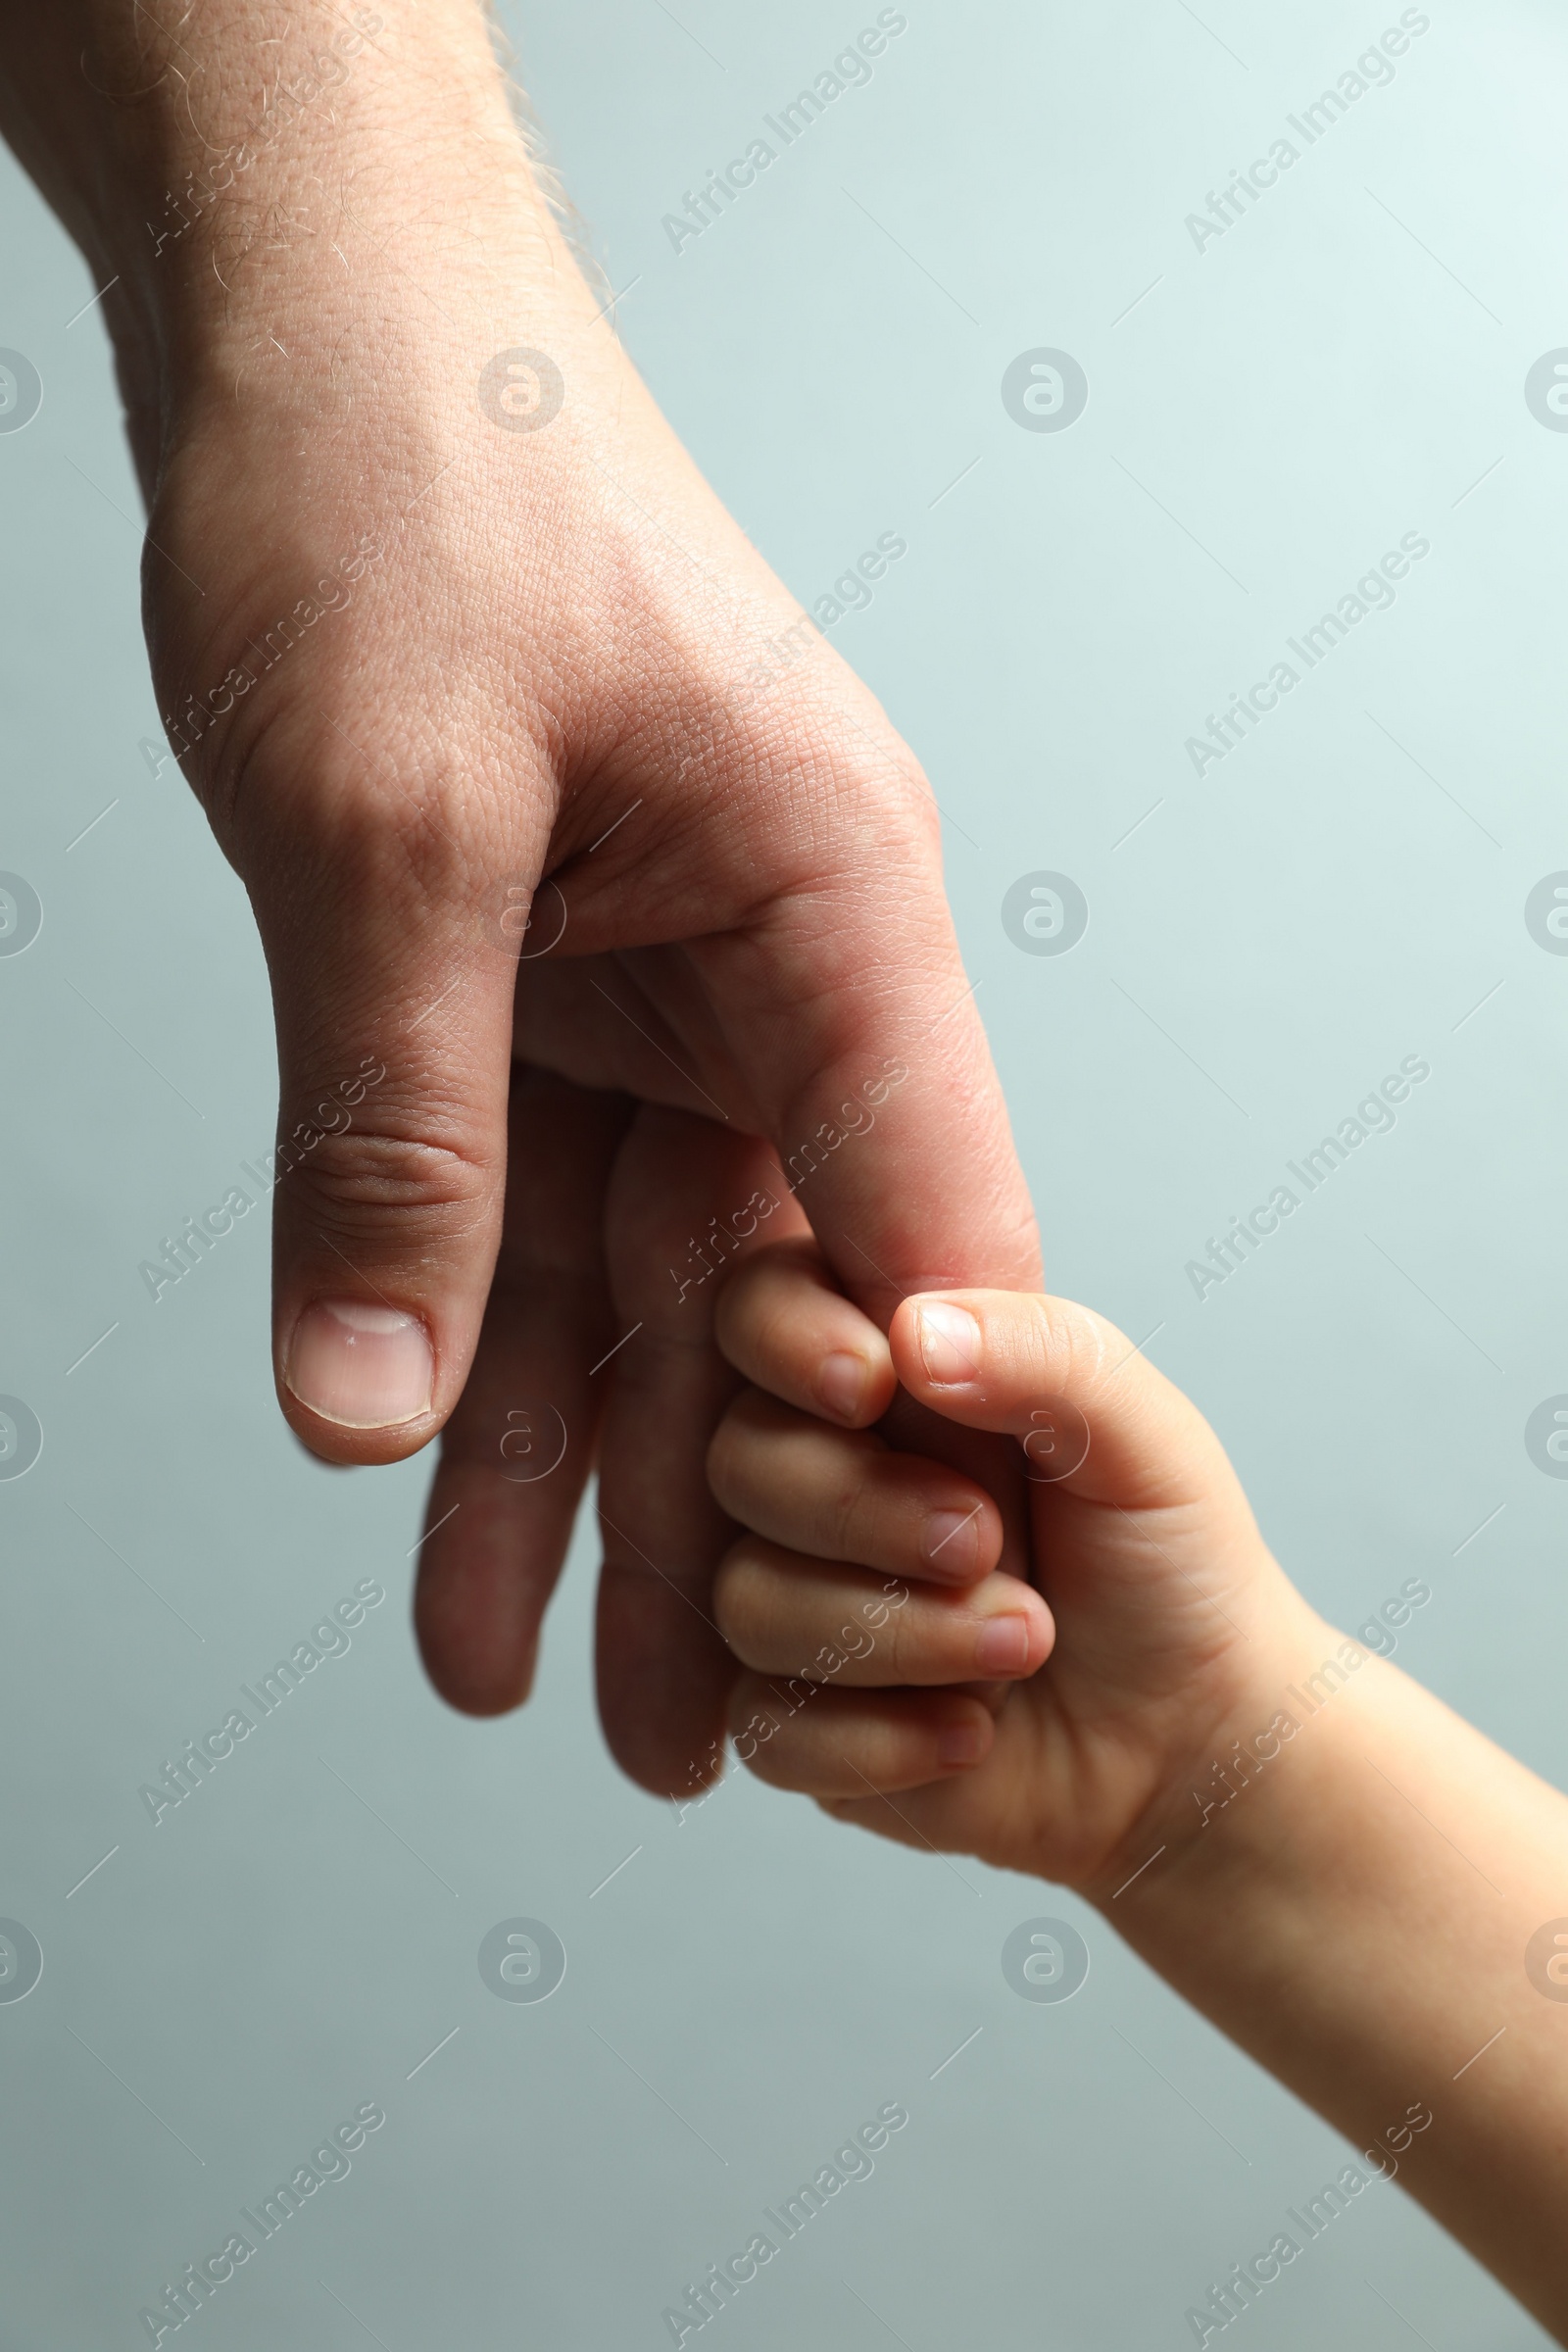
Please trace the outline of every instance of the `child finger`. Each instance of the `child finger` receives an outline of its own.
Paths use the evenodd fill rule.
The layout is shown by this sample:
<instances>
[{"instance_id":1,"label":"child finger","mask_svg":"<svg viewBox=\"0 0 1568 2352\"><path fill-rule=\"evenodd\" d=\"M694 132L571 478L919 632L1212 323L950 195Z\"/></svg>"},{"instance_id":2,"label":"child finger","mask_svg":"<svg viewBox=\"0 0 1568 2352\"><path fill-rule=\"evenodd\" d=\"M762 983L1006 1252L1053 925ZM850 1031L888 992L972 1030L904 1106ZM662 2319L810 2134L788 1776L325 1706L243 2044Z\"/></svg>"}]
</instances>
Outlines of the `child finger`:
<instances>
[{"instance_id":1,"label":"child finger","mask_svg":"<svg viewBox=\"0 0 1568 2352\"><path fill-rule=\"evenodd\" d=\"M895 1368L906 1391L939 1413L970 1427L1011 1434L1023 1444L1027 1475L1086 1499L1135 1507L1180 1502L1212 1491L1216 1477L1235 1483L1223 1450L1198 1409L1113 1326L1083 1305L1059 1298L990 1290L921 1296L900 1303L889 1334Z\"/></svg>"},{"instance_id":2,"label":"child finger","mask_svg":"<svg viewBox=\"0 0 1568 2352\"><path fill-rule=\"evenodd\" d=\"M990 1751L996 1734L993 1716L979 1698L958 1690L864 1693L818 1688L793 1707L770 1683L748 1675L738 1685L731 1703L730 1726L737 1757L768 1785L824 1799L864 1797L908 1789L972 1771Z\"/></svg>"},{"instance_id":3,"label":"child finger","mask_svg":"<svg viewBox=\"0 0 1568 2352\"><path fill-rule=\"evenodd\" d=\"M806 1411L847 1427L865 1428L887 1409L896 1388L886 1338L843 1293L816 1244L803 1236L753 1253L739 1265L719 1296L714 1334L726 1358L757 1386Z\"/></svg>"},{"instance_id":4,"label":"child finger","mask_svg":"<svg viewBox=\"0 0 1568 2352\"><path fill-rule=\"evenodd\" d=\"M947 1584L969 1584L995 1567L1002 1551L1003 1526L995 1501L980 1488L945 1464L919 1456L895 1454L868 1433L836 1430L753 1389L733 1399L712 1439L708 1457L709 1482L721 1508L758 1534L813 1556Z\"/></svg>"},{"instance_id":5,"label":"child finger","mask_svg":"<svg viewBox=\"0 0 1568 2352\"><path fill-rule=\"evenodd\" d=\"M727 1552L715 1579L713 1604L718 1627L737 1657L755 1672L852 1689L960 1684L979 1679L1007 1682L1033 1675L1049 1656L1055 1634L1051 1614L1039 1593L1012 1577L994 1572L976 1585L957 1590L921 1586L809 1558L755 1536L746 1536Z\"/></svg>"}]
</instances>

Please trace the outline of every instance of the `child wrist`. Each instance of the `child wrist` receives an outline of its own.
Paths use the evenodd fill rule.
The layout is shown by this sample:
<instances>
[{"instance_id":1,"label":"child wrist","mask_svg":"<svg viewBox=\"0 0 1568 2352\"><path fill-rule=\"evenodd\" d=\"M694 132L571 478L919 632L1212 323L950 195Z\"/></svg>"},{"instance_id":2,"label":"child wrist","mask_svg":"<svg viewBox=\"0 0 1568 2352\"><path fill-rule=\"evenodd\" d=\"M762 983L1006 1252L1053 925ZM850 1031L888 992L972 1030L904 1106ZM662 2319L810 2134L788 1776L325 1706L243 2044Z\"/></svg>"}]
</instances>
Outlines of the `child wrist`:
<instances>
[{"instance_id":1,"label":"child wrist","mask_svg":"<svg viewBox=\"0 0 1568 2352\"><path fill-rule=\"evenodd\" d=\"M1326 1828L1352 1806L1368 1701L1378 1704L1377 1685L1391 1671L1375 1654L1303 1607L1289 1643L1271 1649L1235 1703L1186 1753L1107 1871L1086 1891L1118 1927L1130 1933L1134 1913L1152 1925L1165 1913L1174 1924L1220 1912L1233 1918L1283 1899L1308 1865L1298 1831L1309 1825L1314 1852Z\"/></svg>"}]
</instances>

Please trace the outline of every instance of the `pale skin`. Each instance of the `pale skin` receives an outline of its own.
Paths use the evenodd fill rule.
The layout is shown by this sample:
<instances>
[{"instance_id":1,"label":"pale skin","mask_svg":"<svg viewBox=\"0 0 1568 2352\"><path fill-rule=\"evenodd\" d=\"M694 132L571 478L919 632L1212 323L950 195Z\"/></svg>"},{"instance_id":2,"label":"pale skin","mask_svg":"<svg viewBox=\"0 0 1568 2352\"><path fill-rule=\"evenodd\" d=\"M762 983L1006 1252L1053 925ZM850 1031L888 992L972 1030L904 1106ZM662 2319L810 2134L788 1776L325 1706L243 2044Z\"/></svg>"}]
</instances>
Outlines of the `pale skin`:
<instances>
[{"instance_id":1,"label":"pale skin","mask_svg":"<svg viewBox=\"0 0 1568 2352\"><path fill-rule=\"evenodd\" d=\"M705 1488L703 1450L735 1379L709 1342L710 1286L678 1293L693 1243L824 1128L855 1135L811 1175L811 1218L843 1280L878 1323L916 1283L1038 1281L1036 1227L941 887L938 812L915 757L701 480L624 353L605 288L588 284L530 163L477 0L0 0L0 127L82 249L114 350L149 522L142 587L155 688L173 750L253 903L274 991L283 1139L313 1136L318 1107L367 1065L385 1074L301 1154L274 1197L274 1359L280 1407L307 1447L337 1464L390 1463L442 1437L416 1611L428 1672L450 1701L480 1715L515 1706L531 1687L543 1614L597 1448L605 1534L598 1670L606 1736L628 1773L665 1793L721 1743L733 1661L712 1629L707 1595L730 1531ZM890 1063L906 1077L864 1109Z\"/></svg>"},{"instance_id":2,"label":"pale skin","mask_svg":"<svg viewBox=\"0 0 1568 2352\"><path fill-rule=\"evenodd\" d=\"M1115 1330L1088 1309L1054 1298L966 1289L905 1300L885 1336L844 1296L807 1236L757 1252L726 1283L716 1318L723 1351L747 1380L714 1437L709 1463L716 1496L747 1528L721 1566L713 1605L746 1673L730 1702L738 1750L769 1784L809 1793L837 1817L917 1846L965 1852L1076 1888L1194 2004L1396 2178L1560 2340L1568 2340L1568 1942L1544 1932L1568 1922L1568 1802L1388 1661L1335 1631L1308 1606L1269 1552L1221 1446L1195 1407ZM966 1428L1032 1440L1027 1458L1054 1474L1029 1487L1033 1572L1010 1574L1000 1521L984 1491L950 1466L892 1451L871 1428L896 1387ZM969 1535L944 1545L956 1515Z\"/></svg>"},{"instance_id":3,"label":"pale skin","mask_svg":"<svg viewBox=\"0 0 1568 2352\"><path fill-rule=\"evenodd\" d=\"M1419 2098L1434 2110L1399 2178L1551 2328L1568 2325L1562 2257L1566 2006L1540 1997L1520 1965L1527 1936L1568 1907L1564 1803L1389 1666L1370 1660L1239 1800L1199 1828L1191 1790L1336 1644L1269 1559L1215 1442L1189 1408L1083 1310L1004 1298L1039 1282L1034 1225L941 893L935 812L916 761L704 486L639 382L538 189L473 0L380 0L378 27L316 72L353 15L258 1L3 0L0 126L82 248L115 349L150 526L143 592L160 710L259 919L276 1000L284 1136L370 1057L386 1078L277 1192L275 1357L280 1404L303 1442L329 1461L387 1463L446 1434L421 1565L420 1631L435 1683L476 1713L517 1703L595 1442L605 1448L601 1701L615 1753L651 1788L688 1788L723 1731L736 1666L707 1619L711 1574L734 1530L703 1485L702 1450L736 1380L708 1344L712 1286L680 1300L666 1278L710 1216L725 1216L786 1155L895 1055L912 1079L812 1181L811 1216L854 1303L795 1388L727 1328L745 1376L813 1412L827 1356L859 1360L870 1384L839 1427L865 1430L893 1389L980 1446L910 1502L900 1472L842 1520L818 1493L822 1459L752 1402L727 1423L713 1461L721 1494L765 1518L775 1547L732 1556L715 1606L741 1650L776 1677L821 1647L864 1590L793 1510L809 1495L909 1592L866 1652L756 1750L756 1767L887 1832L970 1850L1078 1886L1184 1991L1362 2144ZM1081 1476L1031 1494L1041 1592L1003 1571L1023 1561L1015 1447L1044 1382L1047 1398L1078 1393L1096 1439ZM974 1284L985 1356L967 1384L927 1376L904 1292ZM549 426L514 433L478 407L482 370L512 346L545 351L565 387ZM553 1478L516 1483L501 1448L517 1396L556 1400L570 1451ZM514 913L549 874L561 943L516 966ZM319 610L277 662L241 666L313 595ZM927 1503L972 1525L929 1558ZM858 1494L872 1453L862 1443L825 1475ZM1022 1663L998 1664L980 1636L1010 1618ZM754 1676L731 1718L743 1727L768 1699ZM592 1367L639 1320L608 1379ZM769 1458L791 1465L771 1507Z\"/></svg>"}]
</instances>

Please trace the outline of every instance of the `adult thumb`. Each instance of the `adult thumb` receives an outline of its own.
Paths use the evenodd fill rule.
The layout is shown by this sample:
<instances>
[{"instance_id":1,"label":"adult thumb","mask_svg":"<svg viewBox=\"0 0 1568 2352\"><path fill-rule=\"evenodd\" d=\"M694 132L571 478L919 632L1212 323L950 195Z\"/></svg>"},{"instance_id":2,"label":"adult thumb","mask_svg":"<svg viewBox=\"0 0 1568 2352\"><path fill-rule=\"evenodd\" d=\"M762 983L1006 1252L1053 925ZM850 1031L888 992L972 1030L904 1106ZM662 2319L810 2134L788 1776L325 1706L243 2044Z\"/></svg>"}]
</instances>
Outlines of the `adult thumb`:
<instances>
[{"instance_id":1,"label":"adult thumb","mask_svg":"<svg viewBox=\"0 0 1568 2352\"><path fill-rule=\"evenodd\" d=\"M439 1430L461 1396L475 1348L498 1250L504 1200L513 1000L518 943L530 903L526 883L477 899L465 883L434 889L390 837L376 835L350 865L285 889L252 889L272 983L279 1054L279 1142L267 1177L272 1194L274 1359L279 1400L294 1431L315 1453L337 1463L385 1463L414 1453Z\"/></svg>"}]
</instances>

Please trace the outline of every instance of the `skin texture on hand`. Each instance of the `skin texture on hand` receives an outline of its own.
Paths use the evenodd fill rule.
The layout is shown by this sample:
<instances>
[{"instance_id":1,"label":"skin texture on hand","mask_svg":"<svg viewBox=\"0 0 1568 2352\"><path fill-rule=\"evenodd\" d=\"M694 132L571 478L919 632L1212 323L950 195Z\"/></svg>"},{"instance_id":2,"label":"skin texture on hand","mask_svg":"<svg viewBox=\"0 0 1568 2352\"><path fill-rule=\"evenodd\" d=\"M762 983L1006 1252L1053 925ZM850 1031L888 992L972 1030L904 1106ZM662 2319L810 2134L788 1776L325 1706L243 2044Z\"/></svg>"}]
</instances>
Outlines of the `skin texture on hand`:
<instances>
[{"instance_id":1,"label":"skin texture on hand","mask_svg":"<svg viewBox=\"0 0 1568 2352\"><path fill-rule=\"evenodd\" d=\"M1343 2201L1396 2178L1555 2333L1568 2341L1568 2254L1560 2224L1568 2188L1567 1801L1391 1664L1318 1619L1268 1554L1225 1453L1196 1409L1109 1325L1069 1301L975 1292L906 1302L886 1339L835 1291L808 1242L758 1255L725 1286L717 1322L725 1352L757 1386L736 1395L710 1448L714 1491L746 1526L720 1567L714 1607L747 1672L731 1697L738 1753L767 1782L812 1794L834 1815L918 1847L955 1849L1075 1886L1186 1997L1349 2137L1360 2155ZM932 1406L1021 1441L1032 1469L1037 1591L995 1569L1002 1530L985 1494L945 1466L893 1453L868 1425L892 1372ZM862 1366L860 1410L822 1397L821 1366L850 1354ZM948 1514L968 1508L976 1536L961 1569L927 1544ZM1243 2293L1188 2317L1207 2343L1247 2303Z\"/></svg>"},{"instance_id":2,"label":"skin texture on hand","mask_svg":"<svg viewBox=\"0 0 1568 2352\"><path fill-rule=\"evenodd\" d=\"M599 1633L602 1704L611 1745L646 1787L679 1790L721 1734L730 1664L710 1621L710 1579L731 1531L706 1490L702 1459L732 1383L706 1336L711 1267L808 1209L839 1279L882 1325L912 1287L1038 1280L1035 1225L943 896L936 809L912 754L719 506L662 421L539 191L474 0L393 0L332 16L329 36L272 0L212 0L202 9L66 0L48 12L3 12L11 75L0 124L85 250L114 335L133 452L150 507L143 597L155 684L172 745L255 907L275 1000L287 1179L275 1189L274 1348L280 1405L306 1446L339 1463L400 1460L448 1428L421 1558L417 1623L430 1674L455 1704L488 1713L523 1695L576 1498L601 1447L608 1562ZM385 1071L345 1127L315 1111L368 1057ZM1016 1474L981 1440L1004 1510L1017 1529ZM539 1467L552 1414L565 1432L559 1465Z\"/></svg>"},{"instance_id":3,"label":"skin texture on hand","mask_svg":"<svg viewBox=\"0 0 1568 2352\"><path fill-rule=\"evenodd\" d=\"M840 1298L808 1241L760 1252L728 1280L718 1313L724 1351L759 1384L732 1402L709 1451L714 1493L748 1531L725 1557L715 1595L720 1624L750 1672L731 1696L731 1728L760 1777L813 1794L839 1816L914 1845L956 1850L1089 1890L1141 1861L1144 1825L1163 1821L1172 1790L1200 1781L1228 1727L1313 1619L1267 1551L1224 1451L1194 1407L1110 1324L1069 1301L974 1291L903 1303L887 1336ZM1019 1575L986 1483L889 1444L891 1421L852 1431L771 1399L809 1394L813 1368L829 1351L858 1354L873 1406L893 1377L921 1405L1009 1443L1025 1477L1032 1564ZM898 1589L858 1660L841 1639L893 1585ZM780 1702L778 1678L806 1672L817 1685L808 1705ZM999 1620L1016 1630L1010 1658L977 1646ZM1150 1837L1187 1836L1185 1821Z\"/></svg>"}]
</instances>

